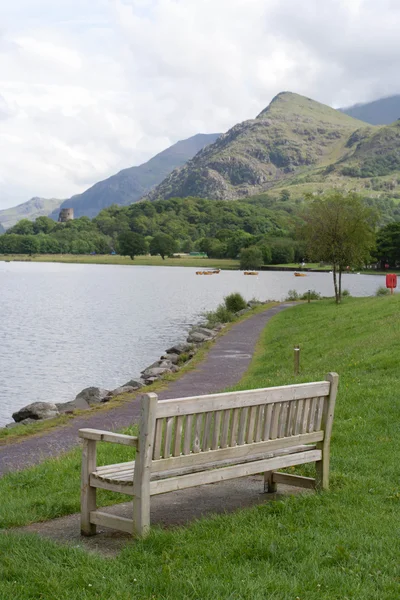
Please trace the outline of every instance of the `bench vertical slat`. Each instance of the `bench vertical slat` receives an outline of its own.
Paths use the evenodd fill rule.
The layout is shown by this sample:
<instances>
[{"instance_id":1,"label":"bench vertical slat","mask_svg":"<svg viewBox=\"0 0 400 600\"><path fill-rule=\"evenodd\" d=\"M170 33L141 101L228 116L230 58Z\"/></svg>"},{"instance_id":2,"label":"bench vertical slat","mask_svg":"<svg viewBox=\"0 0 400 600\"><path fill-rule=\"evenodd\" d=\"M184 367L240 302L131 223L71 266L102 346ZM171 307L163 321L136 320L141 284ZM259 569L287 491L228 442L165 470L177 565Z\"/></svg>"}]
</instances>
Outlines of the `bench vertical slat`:
<instances>
[{"instance_id":1,"label":"bench vertical slat","mask_svg":"<svg viewBox=\"0 0 400 600\"><path fill-rule=\"evenodd\" d=\"M173 445L173 456L180 456L181 452L182 439L183 423L184 417L179 415L176 419L174 436Z\"/></svg>"},{"instance_id":2,"label":"bench vertical slat","mask_svg":"<svg viewBox=\"0 0 400 600\"><path fill-rule=\"evenodd\" d=\"M247 422L246 440L245 438L246 443L252 443L254 440L255 435L254 433L258 406L252 406L249 411L248 424Z\"/></svg>"},{"instance_id":3,"label":"bench vertical slat","mask_svg":"<svg viewBox=\"0 0 400 600\"><path fill-rule=\"evenodd\" d=\"M266 406L264 413L265 413L264 418L263 432L262 436L262 440L265 441L269 440L272 422L272 418L274 406L273 404L270 404Z\"/></svg>"},{"instance_id":4,"label":"bench vertical slat","mask_svg":"<svg viewBox=\"0 0 400 600\"><path fill-rule=\"evenodd\" d=\"M302 422L304 405L304 401L305 400L301 399L297 401L296 406L295 420L294 425L294 429L293 434L296 435L300 434L302 430Z\"/></svg>"},{"instance_id":5,"label":"bench vertical slat","mask_svg":"<svg viewBox=\"0 0 400 600\"><path fill-rule=\"evenodd\" d=\"M199 413L201 414L194 415L195 425L194 430L193 449L193 453L199 453L201 449L201 437L202 427L203 417L203 413Z\"/></svg>"},{"instance_id":6,"label":"bench vertical slat","mask_svg":"<svg viewBox=\"0 0 400 600\"><path fill-rule=\"evenodd\" d=\"M166 422L164 436L164 441L163 458L169 458L171 455L171 444L172 438L173 428L175 417L168 417L167 419L166 417Z\"/></svg>"},{"instance_id":7,"label":"bench vertical slat","mask_svg":"<svg viewBox=\"0 0 400 600\"><path fill-rule=\"evenodd\" d=\"M323 417L324 407L327 403L324 397L320 398L318 398L317 403L317 408L315 413L314 430L314 431L318 431L321 429L322 421Z\"/></svg>"},{"instance_id":8,"label":"bench vertical slat","mask_svg":"<svg viewBox=\"0 0 400 600\"><path fill-rule=\"evenodd\" d=\"M265 405L260 405L257 409L256 421L255 434L255 441L257 442L261 441L263 429L264 419Z\"/></svg>"},{"instance_id":9,"label":"bench vertical slat","mask_svg":"<svg viewBox=\"0 0 400 600\"><path fill-rule=\"evenodd\" d=\"M202 451L205 451L210 449L211 441L211 433L213 421L213 412L212 412L205 413L204 427L203 430L202 442L201 447Z\"/></svg>"},{"instance_id":10,"label":"bench vertical slat","mask_svg":"<svg viewBox=\"0 0 400 600\"><path fill-rule=\"evenodd\" d=\"M295 418L297 405L297 401L296 400L289 402L289 407L288 411L286 427L285 433L285 437L288 437L292 435L294 430L295 424Z\"/></svg>"},{"instance_id":11,"label":"bench vertical slat","mask_svg":"<svg viewBox=\"0 0 400 600\"><path fill-rule=\"evenodd\" d=\"M246 431L246 427L248 412L248 408L246 407L241 409L241 411L239 421L239 425L237 437L237 445L243 445L245 440Z\"/></svg>"},{"instance_id":12,"label":"bench vertical slat","mask_svg":"<svg viewBox=\"0 0 400 600\"><path fill-rule=\"evenodd\" d=\"M234 447L237 443L237 436L240 411L240 408L235 408L232 412L231 430L230 435L230 441L229 443L230 447Z\"/></svg>"},{"instance_id":13,"label":"bench vertical slat","mask_svg":"<svg viewBox=\"0 0 400 600\"><path fill-rule=\"evenodd\" d=\"M156 424L155 438L153 452L153 460L157 460L161 458L161 449L162 439L163 427L165 420L163 419L157 419Z\"/></svg>"},{"instance_id":14,"label":"bench vertical slat","mask_svg":"<svg viewBox=\"0 0 400 600\"><path fill-rule=\"evenodd\" d=\"M274 403L273 406L273 411L271 427L270 435L270 439L275 440L273 439L277 439L278 435L278 430L279 418L282 404L280 403Z\"/></svg>"},{"instance_id":15,"label":"bench vertical slat","mask_svg":"<svg viewBox=\"0 0 400 600\"><path fill-rule=\"evenodd\" d=\"M308 398L304 400L303 414L302 415L301 429L300 433L307 433L308 429L308 417L310 408L311 400L312 399Z\"/></svg>"},{"instance_id":16,"label":"bench vertical slat","mask_svg":"<svg viewBox=\"0 0 400 600\"><path fill-rule=\"evenodd\" d=\"M219 445L220 430L221 426L222 412L224 411L218 411L215 413L214 420L213 433L212 438L211 449L214 450L218 449Z\"/></svg>"},{"instance_id":17,"label":"bench vertical slat","mask_svg":"<svg viewBox=\"0 0 400 600\"><path fill-rule=\"evenodd\" d=\"M184 434L183 450L183 454L186 455L190 454L191 448L192 431L193 427L193 415L187 415L186 420Z\"/></svg>"},{"instance_id":18,"label":"bench vertical slat","mask_svg":"<svg viewBox=\"0 0 400 600\"><path fill-rule=\"evenodd\" d=\"M224 412L223 410L222 425L221 437L220 446L222 448L227 448L228 446L229 425L230 423L231 411L229 410L225 410Z\"/></svg>"},{"instance_id":19,"label":"bench vertical slat","mask_svg":"<svg viewBox=\"0 0 400 600\"><path fill-rule=\"evenodd\" d=\"M316 412L317 404L317 397L316 399L315 397L311 399L311 401L308 418L307 427L307 432L311 434L314 430L315 412Z\"/></svg>"},{"instance_id":20,"label":"bench vertical slat","mask_svg":"<svg viewBox=\"0 0 400 600\"><path fill-rule=\"evenodd\" d=\"M282 405L280 417L279 421L278 434L278 438L280 438L285 437L287 418L288 420L289 407L289 403L285 401Z\"/></svg>"}]
</instances>

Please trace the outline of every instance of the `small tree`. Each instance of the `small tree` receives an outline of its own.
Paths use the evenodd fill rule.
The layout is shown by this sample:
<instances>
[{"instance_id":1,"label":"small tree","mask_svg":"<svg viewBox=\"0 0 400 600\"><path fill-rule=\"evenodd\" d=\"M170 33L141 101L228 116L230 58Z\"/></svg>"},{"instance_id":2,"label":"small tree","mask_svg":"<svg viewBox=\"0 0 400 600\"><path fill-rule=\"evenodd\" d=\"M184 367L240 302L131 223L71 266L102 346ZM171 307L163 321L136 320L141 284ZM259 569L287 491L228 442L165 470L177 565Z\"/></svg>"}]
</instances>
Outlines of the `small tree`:
<instances>
[{"instance_id":1,"label":"small tree","mask_svg":"<svg viewBox=\"0 0 400 600\"><path fill-rule=\"evenodd\" d=\"M256 269L260 267L263 263L263 256L262 252L260 248L256 246L251 246L248 248L242 249L240 253L240 269Z\"/></svg>"},{"instance_id":2,"label":"small tree","mask_svg":"<svg viewBox=\"0 0 400 600\"><path fill-rule=\"evenodd\" d=\"M150 251L151 255L155 255L160 254L163 260L165 259L165 256L171 256L177 249L177 244L175 240L170 236L166 234L160 233L155 236L150 243Z\"/></svg>"},{"instance_id":3,"label":"small tree","mask_svg":"<svg viewBox=\"0 0 400 600\"><path fill-rule=\"evenodd\" d=\"M340 303L342 294L341 287L341 280L342 272L348 267L359 266L368 261L375 242L375 227L377 220L376 212L365 205L360 197L353 193L344 194L339 191L332 191L324 197L318 197L312 202L304 216L306 224L303 232L307 241L310 257L315 260L322 261L332 264L334 289L336 303Z\"/></svg>"},{"instance_id":4,"label":"small tree","mask_svg":"<svg viewBox=\"0 0 400 600\"><path fill-rule=\"evenodd\" d=\"M129 231L122 233L118 236L118 243L119 253L124 256L129 256L133 261L136 255L142 255L147 253L147 244L145 238L140 234Z\"/></svg>"}]
</instances>

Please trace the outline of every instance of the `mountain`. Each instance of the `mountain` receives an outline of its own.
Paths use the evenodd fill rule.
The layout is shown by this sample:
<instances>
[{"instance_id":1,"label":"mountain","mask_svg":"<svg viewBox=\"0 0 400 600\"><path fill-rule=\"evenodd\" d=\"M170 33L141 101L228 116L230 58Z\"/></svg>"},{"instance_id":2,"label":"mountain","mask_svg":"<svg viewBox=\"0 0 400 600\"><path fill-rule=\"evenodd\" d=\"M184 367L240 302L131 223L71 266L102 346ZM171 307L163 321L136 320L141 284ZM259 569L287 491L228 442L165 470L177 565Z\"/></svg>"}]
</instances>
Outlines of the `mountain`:
<instances>
[{"instance_id":1,"label":"mountain","mask_svg":"<svg viewBox=\"0 0 400 600\"><path fill-rule=\"evenodd\" d=\"M81 194L76 195L62 203L60 208L69 207L74 208L74 216L79 217L85 215L91 218L95 216L103 209L113 204L126 205L136 202L145 194L149 192L153 187L159 183L177 167L181 166L207 145L214 142L221 134L198 134L185 140L178 142L160 153L142 165L125 169L103 181L97 183ZM50 217L57 219L59 210L57 209Z\"/></svg>"},{"instance_id":2,"label":"mountain","mask_svg":"<svg viewBox=\"0 0 400 600\"><path fill-rule=\"evenodd\" d=\"M146 197L151 200L178 197L195 196L214 199L236 199L260 193L287 182L297 174L308 173L321 166L325 167L343 157L347 151L346 145L353 132L369 126L336 110L305 97L288 92L282 92L275 97L267 108L260 113L257 118L238 124L212 144L201 151L182 167L175 170Z\"/></svg>"},{"instance_id":3,"label":"mountain","mask_svg":"<svg viewBox=\"0 0 400 600\"><path fill-rule=\"evenodd\" d=\"M34 220L40 216L46 216L61 204L59 199L48 199L35 197L30 200L15 207L2 210L0 210L0 224L6 229L10 228L20 220L26 218L30 220Z\"/></svg>"},{"instance_id":4,"label":"mountain","mask_svg":"<svg viewBox=\"0 0 400 600\"><path fill-rule=\"evenodd\" d=\"M343 113L360 120L375 125L391 124L392 123L400 118L400 95L389 96L369 103L359 104L349 107L340 109Z\"/></svg>"}]
</instances>

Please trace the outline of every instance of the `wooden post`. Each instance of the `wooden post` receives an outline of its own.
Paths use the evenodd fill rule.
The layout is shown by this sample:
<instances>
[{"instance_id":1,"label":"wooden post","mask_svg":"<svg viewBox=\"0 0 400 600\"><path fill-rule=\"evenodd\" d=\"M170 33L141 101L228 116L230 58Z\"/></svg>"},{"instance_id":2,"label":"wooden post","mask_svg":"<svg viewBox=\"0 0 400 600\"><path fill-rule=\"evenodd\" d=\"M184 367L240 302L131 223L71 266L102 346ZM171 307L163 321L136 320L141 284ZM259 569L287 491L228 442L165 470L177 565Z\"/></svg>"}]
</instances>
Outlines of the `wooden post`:
<instances>
[{"instance_id":1,"label":"wooden post","mask_svg":"<svg viewBox=\"0 0 400 600\"><path fill-rule=\"evenodd\" d=\"M310 290L308 290L308 303L310 303Z\"/></svg>"},{"instance_id":2,"label":"wooden post","mask_svg":"<svg viewBox=\"0 0 400 600\"><path fill-rule=\"evenodd\" d=\"M277 485L273 480L273 473L274 472L270 471L268 472L264 472L264 493L276 493L277 491Z\"/></svg>"},{"instance_id":3,"label":"wooden post","mask_svg":"<svg viewBox=\"0 0 400 600\"><path fill-rule=\"evenodd\" d=\"M90 512L96 510L96 488L90 486L90 475L96 468L96 440L83 439L82 460L81 487L81 534L88 536L96 534L96 525L90 522Z\"/></svg>"},{"instance_id":4,"label":"wooden post","mask_svg":"<svg viewBox=\"0 0 400 600\"><path fill-rule=\"evenodd\" d=\"M141 412L139 436L139 443L136 452L134 476L133 489L134 494L133 505L133 512L134 530L137 536L143 537L149 532L150 524L150 483L152 456L155 434L156 418L158 397L155 393L150 393L142 396L141 403Z\"/></svg>"},{"instance_id":5,"label":"wooden post","mask_svg":"<svg viewBox=\"0 0 400 600\"><path fill-rule=\"evenodd\" d=\"M317 462L316 463L316 480L315 484L317 490L327 490L329 486L330 449L330 443L335 406L339 377L336 373L329 373L325 379L330 382L330 390L329 397L325 400L321 426L324 431L324 441L317 443L317 448L322 449L322 460Z\"/></svg>"},{"instance_id":6,"label":"wooden post","mask_svg":"<svg viewBox=\"0 0 400 600\"><path fill-rule=\"evenodd\" d=\"M298 345L294 347L294 374L295 376L299 375L300 365L300 348Z\"/></svg>"}]
</instances>

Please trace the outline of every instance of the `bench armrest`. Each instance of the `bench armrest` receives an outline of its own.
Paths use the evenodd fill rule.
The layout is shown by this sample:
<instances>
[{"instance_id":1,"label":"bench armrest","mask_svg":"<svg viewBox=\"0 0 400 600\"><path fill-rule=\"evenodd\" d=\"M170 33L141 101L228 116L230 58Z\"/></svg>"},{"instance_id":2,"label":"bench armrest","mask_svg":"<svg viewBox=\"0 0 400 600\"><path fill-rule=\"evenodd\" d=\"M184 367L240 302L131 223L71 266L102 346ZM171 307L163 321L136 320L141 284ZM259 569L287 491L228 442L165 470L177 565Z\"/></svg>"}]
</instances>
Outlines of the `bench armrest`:
<instances>
[{"instance_id":1,"label":"bench armrest","mask_svg":"<svg viewBox=\"0 0 400 600\"><path fill-rule=\"evenodd\" d=\"M107 442L130 446L138 447L138 438L134 436L93 429L86 428L88 429L79 429L79 437L90 440L102 442Z\"/></svg>"}]
</instances>

